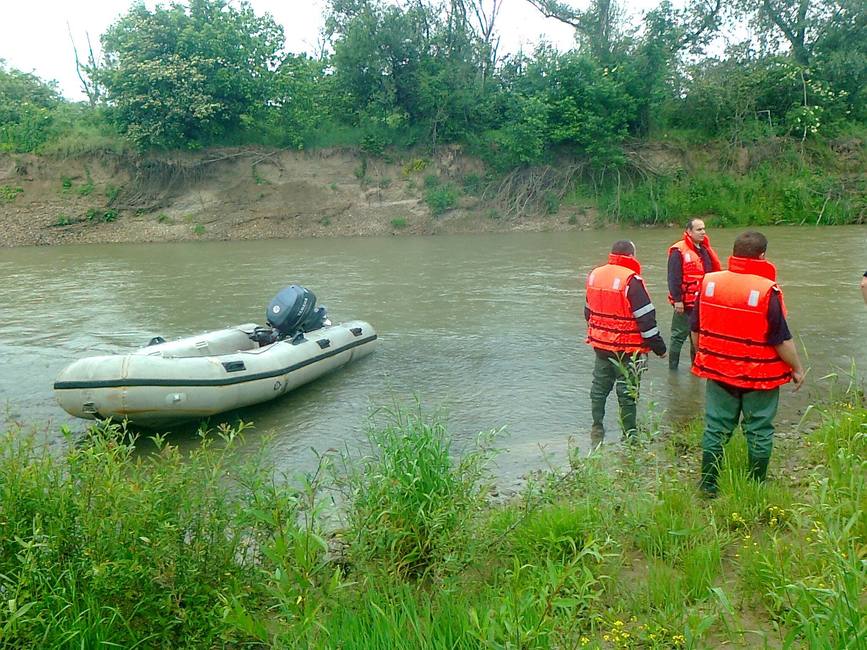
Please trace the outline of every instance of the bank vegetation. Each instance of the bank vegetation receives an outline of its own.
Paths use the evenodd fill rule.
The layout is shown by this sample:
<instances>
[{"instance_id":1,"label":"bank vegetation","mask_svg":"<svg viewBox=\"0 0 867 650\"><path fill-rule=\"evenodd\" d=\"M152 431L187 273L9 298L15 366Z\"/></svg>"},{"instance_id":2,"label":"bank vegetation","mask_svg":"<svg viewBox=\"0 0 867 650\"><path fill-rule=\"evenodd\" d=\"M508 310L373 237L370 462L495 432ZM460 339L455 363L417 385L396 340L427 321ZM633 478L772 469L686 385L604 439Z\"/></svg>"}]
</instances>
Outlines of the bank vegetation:
<instances>
[{"instance_id":1,"label":"bank vegetation","mask_svg":"<svg viewBox=\"0 0 867 650\"><path fill-rule=\"evenodd\" d=\"M495 498L490 471L502 433L480 434L472 448L454 449L444 424L418 409L382 411L372 420L366 445L323 455L318 470L300 479L279 476L263 453L256 458L237 454L238 437L256 434L244 423L203 433L201 444L185 457L165 436L139 440L112 423L92 427L82 439L68 436L63 452L41 445L42 436L11 423L0 444L0 647L233 647L382 648L657 648L758 647L863 648L867 638L864 504L867 493L867 410L862 392L852 384L822 405L809 408L798 428L779 432L769 482L759 485L747 478L744 438L736 435L727 447L718 499L703 500L696 489L701 427L697 421L665 431L645 429L642 443L629 448L605 447L584 457L574 452L567 467L530 476L520 494L510 499Z\"/></svg>"}]
</instances>

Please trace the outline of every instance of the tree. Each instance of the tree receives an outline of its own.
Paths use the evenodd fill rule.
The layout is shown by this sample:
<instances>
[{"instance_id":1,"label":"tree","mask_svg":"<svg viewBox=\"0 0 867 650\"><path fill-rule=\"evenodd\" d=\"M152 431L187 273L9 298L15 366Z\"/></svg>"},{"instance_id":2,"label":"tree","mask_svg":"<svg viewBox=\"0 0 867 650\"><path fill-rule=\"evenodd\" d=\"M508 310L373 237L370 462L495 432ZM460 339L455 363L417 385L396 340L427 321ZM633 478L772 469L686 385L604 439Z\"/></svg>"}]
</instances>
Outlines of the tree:
<instances>
[{"instance_id":1,"label":"tree","mask_svg":"<svg viewBox=\"0 0 867 650\"><path fill-rule=\"evenodd\" d=\"M278 53L283 48L283 32L270 15L256 16L248 3L242 1L237 9L226 0L190 0L189 6L175 3L149 11L144 4L136 4L101 36L105 63L96 73L106 92L106 99L121 130L140 146L173 147L211 142L253 121L265 108L270 97L273 70L279 61Z\"/></svg>"},{"instance_id":2,"label":"tree","mask_svg":"<svg viewBox=\"0 0 867 650\"><path fill-rule=\"evenodd\" d=\"M406 133L408 126L424 129L432 145L461 138L471 131L486 112L486 96L494 92L489 83L494 65L494 23L499 4L495 2L488 10L482 0L450 0L438 3L416 0L402 6L371 0L332 0L326 22L326 33L333 45L334 89L339 118L364 129Z\"/></svg>"},{"instance_id":3,"label":"tree","mask_svg":"<svg viewBox=\"0 0 867 650\"><path fill-rule=\"evenodd\" d=\"M761 37L772 47L778 45L780 36L787 42L796 61L802 66L808 67L811 63L816 45L848 14L859 13L859 6L862 19L865 11L863 0L741 0L738 6L753 15L753 22Z\"/></svg>"},{"instance_id":4,"label":"tree","mask_svg":"<svg viewBox=\"0 0 867 650\"><path fill-rule=\"evenodd\" d=\"M526 0L546 17L553 18L570 25L576 29L578 39L592 56L605 63L609 62L613 49L622 37L623 10L615 0L592 0L586 11L576 10L569 5L558 0Z\"/></svg>"},{"instance_id":5,"label":"tree","mask_svg":"<svg viewBox=\"0 0 867 650\"><path fill-rule=\"evenodd\" d=\"M57 91L55 82L45 82L31 73L26 73L13 68L6 70L5 61L0 58L0 150L14 151L18 152L33 151L47 139L53 120L53 111L63 101Z\"/></svg>"},{"instance_id":6,"label":"tree","mask_svg":"<svg viewBox=\"0 0 867 650\"><path fill-rule=\"evenodd\" d=\"M303 148L305 139L315 128L323 123L332 115L332 103L329 93L328 76L324 73L328 61L315 59L302 54L298 55L291 54L286 56L276 72L273 87L272 103L277 112L280 133L279 144L286 144L295 148Z\"/></svg>"}]
</instances>

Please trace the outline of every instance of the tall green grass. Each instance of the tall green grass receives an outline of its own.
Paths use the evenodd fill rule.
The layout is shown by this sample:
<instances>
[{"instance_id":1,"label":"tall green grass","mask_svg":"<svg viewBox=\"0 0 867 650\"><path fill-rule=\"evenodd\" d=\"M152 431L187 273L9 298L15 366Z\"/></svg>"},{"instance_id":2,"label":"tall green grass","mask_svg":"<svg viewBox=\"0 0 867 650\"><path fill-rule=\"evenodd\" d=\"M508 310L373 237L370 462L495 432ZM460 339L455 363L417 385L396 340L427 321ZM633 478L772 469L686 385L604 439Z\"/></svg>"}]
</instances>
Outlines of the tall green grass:
<instances>
[{"instance_id":1,"label":"tall green grass","mask_svg":"<svg viewBox=\"0 0 867 650\"><path fill-rule=\"evenodd\" d=\"M138 441L116 425L95 426L83 440L67 439L65 448L43 446L36 434L14 429L0 439L0 647L83 647L466 648L641 648L776 647L861 648L867 637L864 504L867 461L867 413L861 392L853 389L808 413L821 419L806 439L780 438L767 484L750 480L743 437L737 434L727 446L717 500L702 500L697 492L700 426L691 422L627 448L602 448L585 457L573 455L568 466L529 477L523 492L506 501L491 501L488 470L497 433L484 434L468 449L454 450L446 425L418 409L394 408L372 424L362 449L322 456L316 472L290 482L259 455L241 458L235 451L247 425L203 434L200 446L186 456L159 436L152 452L134 448Z\"/></svg>"},{"instance_id":2,"label":"tall green grass","mask_svg":"<svg viewBox=\"0 0 867 650\"><path fill-rule=\"evenodd\" d=\"M637 171L632 176L618 175L616 183L609 178L595 193L600 212L609 220L635 224L682 223L694 216L713 217L716 225L830 224L863 223L867 212L867 182L859 171L867 161L864 134L858 133L847 139L817 141L806 144L784 139L765 139L737 151L719 143L706 151L690 146L691 161L683 170L659 172ZM731 159L738 151L745 153L750 162L745 169L738 169Z\"/></svg>"},{"instance_id":3,"label":"tall green grass","mask_svg":"<svg viewBox=\"0 0 867 650\"><path fill-rule=\"evenodd\" d=\"M20 430L8 431L0 441L0 585L4 606L0 608L0 645L7 647L94 647L104 642L123 647L213 647L232 637L219 604L231 594L262 595L254 575L261 555L250 545L251 540L270 535L270 529L249 517L248 502L267 498L264 490L239 494L233 477L242 481L249 468L239 468L233 452L236 430L223 429L221 438L203 437L200 447L187 456L158 438L155 453L146 456L135 454L134 440L118 425L103 425L92 428L84 440L67 439L68 449L62 454L39 444L36 436Z\"/></svg>"},{"instance_id":4,"label":"tall green grass","mask_svg":"<svg viewBox=\"0 0 867 650\"><path fill-rule=\"evenodd\" d=\"M844 179L826 170L792 171L767 163L743 175L730 171L700 171L690 175L666 176L641 180L618 194L612 190L601 197L602 211L613 220L635 224L683 222L696 215L714 217L715 223L722 226L731 225L819 224L834 225L863 222L867 198L867 184L861 179Z\"/></svg>"},{"instance_id":5,"label":"tall green grass","mask_svg":"<svg viewBox=\"0 0 867 650\"><path fill-rule=\"evenodd\" d=\"M487 471L492 452L490 445L497 432L480 435L477 446L463 451L459 458L455 457L445 425L439 420L426 418L420 410L407 411L399 407L387 412L387 422L369 429L367 451L361 456L346 452L336 481L344 493L347 504L347 532L350 560L365 570L380 570L391 576L413 579L449 571L462 562L471 545L472 535L466 524L484 505L489 479Z\"/></svg>"}]
</instances>

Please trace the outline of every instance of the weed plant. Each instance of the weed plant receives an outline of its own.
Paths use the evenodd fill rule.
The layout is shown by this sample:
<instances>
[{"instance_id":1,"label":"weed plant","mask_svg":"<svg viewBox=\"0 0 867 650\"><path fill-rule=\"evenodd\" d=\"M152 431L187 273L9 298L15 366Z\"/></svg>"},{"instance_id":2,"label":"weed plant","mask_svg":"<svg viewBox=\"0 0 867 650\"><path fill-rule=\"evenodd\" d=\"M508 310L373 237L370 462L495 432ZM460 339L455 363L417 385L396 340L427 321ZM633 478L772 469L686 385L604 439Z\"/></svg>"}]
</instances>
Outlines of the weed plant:
<instances>
[{"instance_id":1,"label":"weed plant","mask_svg":"<svg viewBox=\"0 0 867 650\"><path fill-rule=\"evenodd\" d=\"M464 451L459 460L454 458L450 439L443 423L436 418L426 419L420 410L408 411L398 407L382 413L387 421L368 430L368 454L356 459L348 450L344 455L336 482L343 490L347 506L349 556L351 563L365 570L380 572L398 579L420 579L449 572L463 560L472 539L466 523L483 505L486 494L487 466L492 454L491 443L495 433L480 435L475 449Z\"/></svg>"}]
</instances>

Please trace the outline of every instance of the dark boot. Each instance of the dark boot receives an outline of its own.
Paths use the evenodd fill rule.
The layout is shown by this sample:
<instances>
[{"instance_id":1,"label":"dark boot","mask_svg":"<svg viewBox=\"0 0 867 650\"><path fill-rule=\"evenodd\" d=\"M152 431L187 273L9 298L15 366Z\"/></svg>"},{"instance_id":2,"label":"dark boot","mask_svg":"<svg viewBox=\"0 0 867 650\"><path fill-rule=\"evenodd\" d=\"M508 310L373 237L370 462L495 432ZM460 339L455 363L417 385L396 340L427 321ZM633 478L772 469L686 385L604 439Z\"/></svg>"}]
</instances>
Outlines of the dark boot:
<instances>
[{"instance_id":1,"label":"dark boot","mask_svg":"<svg viewBox=\"0 0 867 650\"><path fill-rule=\"evenodd\" d=\"M680 357L680 348L676 349L670 346L669 351L668 361L669 369L673 371L678 369Z\"/></svg>"},{"instance_id":2,"label":"dark boot","mask_svg":"<svg viewBox=\"0 0 867 650\"><path fill-rule=\"evenodd\" d=\"M704 451L702 456L701 479L699 487L703 494L710 497L716 496L718 490L717 481L721 457L708 451Z\"/></svg>"},{"instance_id":3,"label":"dark boot","mask_svg":"<svg viewBox=\"0 0 867 650\"><path fill-rule=\"evenodd\" d=\"M749 457L749 474L751 478L759 482L764 482L766 478L769 464L769 458L759 458Z\"/></svg>"},{"instance_id":4,"label":"dark boot","mask_svg":"<svg viewBox=\"0 0 867 650\"><path fill-rule=\"evenodd\" d=\"M590 436L591 440L591 447L595 448L603 444L605 433L604 426L599 423L594 423L591 428Z\"/></svg>"}]
</instances>

